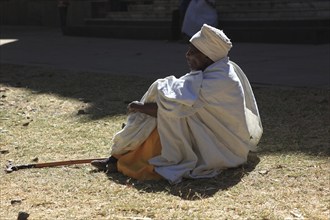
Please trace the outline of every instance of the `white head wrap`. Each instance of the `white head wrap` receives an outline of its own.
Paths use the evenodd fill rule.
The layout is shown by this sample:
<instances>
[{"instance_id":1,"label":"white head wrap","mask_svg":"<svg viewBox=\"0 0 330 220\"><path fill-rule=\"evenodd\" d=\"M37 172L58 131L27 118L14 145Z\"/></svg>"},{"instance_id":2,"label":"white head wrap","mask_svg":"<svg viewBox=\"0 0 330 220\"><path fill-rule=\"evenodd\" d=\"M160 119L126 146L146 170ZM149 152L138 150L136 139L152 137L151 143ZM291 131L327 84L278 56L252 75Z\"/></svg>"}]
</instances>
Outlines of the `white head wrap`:
<instances>
[{"instance_id":1,"label":"white head wrap","mask_svg":"<svg viewBox=\"0 0 330 220\"><path fill-rule=\"evenodd\" d=\"M215 62L223 58L228 55L228 53L232 46L232 44L230 40L224 33L224 32L218 29L206 24L204 24L201 29L201 30L196 33L190 40L191 43L199 50L208 57Z\"/></svg>"}]
</instances>

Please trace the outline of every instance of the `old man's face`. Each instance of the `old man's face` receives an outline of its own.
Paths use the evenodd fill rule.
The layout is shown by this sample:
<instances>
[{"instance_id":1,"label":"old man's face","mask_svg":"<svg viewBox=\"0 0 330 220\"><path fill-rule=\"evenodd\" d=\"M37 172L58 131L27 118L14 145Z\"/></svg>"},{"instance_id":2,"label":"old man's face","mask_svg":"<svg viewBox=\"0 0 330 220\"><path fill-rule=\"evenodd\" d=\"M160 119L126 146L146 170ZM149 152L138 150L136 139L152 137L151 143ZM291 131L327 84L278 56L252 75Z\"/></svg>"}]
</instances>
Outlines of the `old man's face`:
<instances>
[{"instance_id":1,"label":"old man's face","mask_svg":"<svg viewBox=\"0 0 330 220\"><path fill-rule=\"evenodd\" d=\"M213 63L213 61L197 49L194 45L190 44L186 53L186 59L189 67L191 71L203 70L211 64Z\"/></svg>"}]
</instances>

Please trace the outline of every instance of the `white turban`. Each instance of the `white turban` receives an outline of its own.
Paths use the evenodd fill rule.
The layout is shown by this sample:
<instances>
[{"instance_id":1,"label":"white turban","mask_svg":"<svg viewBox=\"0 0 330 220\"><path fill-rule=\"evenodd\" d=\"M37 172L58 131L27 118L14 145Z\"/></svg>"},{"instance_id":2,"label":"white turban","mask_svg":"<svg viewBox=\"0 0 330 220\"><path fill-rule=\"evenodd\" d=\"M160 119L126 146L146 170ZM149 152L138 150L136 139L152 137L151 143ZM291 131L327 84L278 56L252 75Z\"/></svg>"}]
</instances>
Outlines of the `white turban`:
<instances>
[{"instance_id":1,"label":"white turban","mask_svg":"<svg viewBox=\"0 0 330 220\"><path fill-rule=\"evenodd\" d=\"M224 33L224 32L218 29L206 24L204 24L201 29L201 30L196 33L190 40L191 43L199 50L208 57L215 62L225 57L228 53L232 46L232 44L230 40Z\"/></svg>"}]
</instances>

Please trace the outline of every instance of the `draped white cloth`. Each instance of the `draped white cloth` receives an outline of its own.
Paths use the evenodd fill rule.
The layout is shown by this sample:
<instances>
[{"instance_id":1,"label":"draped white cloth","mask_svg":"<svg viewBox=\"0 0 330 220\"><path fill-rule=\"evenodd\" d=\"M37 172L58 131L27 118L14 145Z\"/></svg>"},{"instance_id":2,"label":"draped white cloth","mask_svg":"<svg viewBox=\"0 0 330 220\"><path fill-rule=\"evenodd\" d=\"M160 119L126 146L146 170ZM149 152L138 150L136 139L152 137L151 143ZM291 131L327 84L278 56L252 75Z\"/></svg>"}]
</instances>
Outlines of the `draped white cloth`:
<instances>
[{"instance_id":1,"label":"draped white cloth","mask_svg":"<svg viewBox=\"0 0 330 220\"><path fill-rule=\"evenodd\" d=\"M155 171L172 183L178 183L184 178L200 178L213 177L219 174L223 169L238 166L247 161L248 152L254 150L261 137L263 130L256 101L249 82L242 70L226 57L205 68L205 71L199 71L191 72L179 78L172 76L155 81L149 88L140 102L156 102L158 106L157 119L142 113L133 113L129 115L126 127L114 136L111 154L121 154L134 149L145 141L153 130L157 127L160 137L162 148L161 154L148 161L155 166Z\"/></svg>"},{"instance_id":2,"label":"draped white cloth","mask_svg":"<svg viewBox=\"0 0 330 220\"><path fill-rule=\"evenodd\" d=\"M204 23L212 26L217 28L218 22L218 16L217 11L215 7L213 7L204 0L191 0L187 9L185 15L182 26L182 32L186 34L191 37L192 36L197 32L200 30ZM209 0L209 2L213 3L215 6L215 0Z\"/></svg>"}]
</instances>

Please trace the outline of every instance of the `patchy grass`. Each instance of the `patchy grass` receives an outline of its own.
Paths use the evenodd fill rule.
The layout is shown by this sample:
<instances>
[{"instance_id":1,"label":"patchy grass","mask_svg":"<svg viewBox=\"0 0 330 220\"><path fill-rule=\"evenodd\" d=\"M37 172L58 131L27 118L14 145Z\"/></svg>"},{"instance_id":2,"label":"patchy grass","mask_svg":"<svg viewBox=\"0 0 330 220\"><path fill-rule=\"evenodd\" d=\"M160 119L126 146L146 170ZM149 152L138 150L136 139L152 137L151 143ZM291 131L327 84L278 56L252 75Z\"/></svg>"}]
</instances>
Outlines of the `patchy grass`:
<instances>
[{"instance_id":1,"label":"patchy grass","mask_svg":"<svg viewBox=\"0 0 330 220\"><path fill-rule=\"evenodd\" d=\"M8 174L1 172L0 177L1 190L0 219L16 219L20 210L29 213L31 219L329 219L329 145L330 141L329 116L329 90L300 88L254 87L264 127L264 134L257 152L250 155L248 163L238 168L226 170L220 175L212 179L188 180L176 185L170 185L164 181L156 182L152 181L140 182L125 177L120 174L107 175L96 171L89 164L54 168L32 169L21 170ZM18 164L30 163L34 161L45 162L75 159L95 158L108 156L112 137L121 127L124 122L127 102L139 99L154 79L110 75L82 72L77 73L68 71L12 65L1 65L0 82L0 133L1 167L5 166L8 159Z\"/></svg>"}]
</instances>

